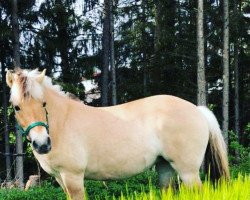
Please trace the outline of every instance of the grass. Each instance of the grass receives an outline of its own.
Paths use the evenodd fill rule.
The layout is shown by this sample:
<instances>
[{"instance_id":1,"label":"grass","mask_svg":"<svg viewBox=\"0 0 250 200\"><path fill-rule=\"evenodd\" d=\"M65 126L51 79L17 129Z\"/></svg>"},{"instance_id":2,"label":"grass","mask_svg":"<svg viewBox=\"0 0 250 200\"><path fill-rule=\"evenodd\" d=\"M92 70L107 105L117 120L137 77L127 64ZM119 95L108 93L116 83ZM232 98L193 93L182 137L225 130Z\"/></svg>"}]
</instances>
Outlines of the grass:
<instances>
[{"instance_id":1,"label":"grass","mask_svg":"<svg viewBox=\"0 0 250 200\"><path fill-rule=\"evenodd\" d=\"M119 200L250 200L250 176L245 176L239 175L238 178L228 182L224 180L220 181L217 185L213 185L208 181L204 181L202 189L198 188L199 187L193 188L188 188L183 185L181 185L178 191L174 191L171 187L167 190L160 191L151 185L149 192L140 192L142 193L132 192L132 193L128 191L128 193L117 198L111 198L107 197L106 199Z\"/></svg>"},{"instance_id":2,"label":"grass","mask_svg":"<svg viewBox=\"0 0 250 200\"><path fill-rule=\"evenodd\" d=\"M238 177L228 182L224 180L220 181L217 185L213 185L208 181L203 182L203 186L202 189L196 188L191 189L181 185L178 191L172 189L171 187L167 190L160 191L157 187L154 186L155 182L148 184L142 183L138 183L137 180L140 179L140 176L135 179L129 180L122 182L107 182L107 185L105 185L101 182L87 181L86 184L87 192L88 196L88 200L250 200L250 176L248 175L243 176L239 174ZM7 200L66 200L66 196L65 196L60 188L52 186L52 183L45 183L40 187L34 188L26 192L16 189L10 189L12 190L4 189L0 189L0 199Z\"/></svg>"}]
</instances>

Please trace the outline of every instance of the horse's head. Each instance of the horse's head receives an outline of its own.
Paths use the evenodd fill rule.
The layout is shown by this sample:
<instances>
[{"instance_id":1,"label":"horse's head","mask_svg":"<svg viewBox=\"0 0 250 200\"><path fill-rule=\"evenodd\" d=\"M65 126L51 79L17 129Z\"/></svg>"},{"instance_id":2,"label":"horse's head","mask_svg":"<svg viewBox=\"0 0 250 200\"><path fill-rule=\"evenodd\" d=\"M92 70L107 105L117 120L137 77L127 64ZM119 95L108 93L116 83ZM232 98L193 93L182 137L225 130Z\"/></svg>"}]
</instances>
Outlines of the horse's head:
<instances>
[{"instance_id":1,"label":"horse's head","mask_svg":"<svg viewBox=\"0 0 250 200\"><path fill-rule=\"evenodd\" d=\"M31 142L33 148L36 152L40 154L44 154L48 153L51 149L51 143L48 131L48 123L46 105L46 101L44 97L44 91L43 82L45 78L45 74L46 70L41 73L37 70L30 71L18 69L14 72L8 70L6 76L6 81L11 90L10 102L11 102L14 108L15 112L15 116L19 125L19 127L24 135L26 135Z\"/></svg>"}]
</instances>

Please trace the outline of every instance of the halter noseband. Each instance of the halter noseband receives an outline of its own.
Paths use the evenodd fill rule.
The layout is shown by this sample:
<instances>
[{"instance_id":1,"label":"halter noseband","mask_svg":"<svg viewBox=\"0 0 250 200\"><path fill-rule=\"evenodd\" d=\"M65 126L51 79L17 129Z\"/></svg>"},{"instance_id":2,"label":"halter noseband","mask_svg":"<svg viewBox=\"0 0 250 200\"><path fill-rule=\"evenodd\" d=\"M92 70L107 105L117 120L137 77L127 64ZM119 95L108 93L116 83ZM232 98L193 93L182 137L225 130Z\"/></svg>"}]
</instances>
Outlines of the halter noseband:
<instances>
[{"instance_id":1,"label":"halter noseband","mask_svg":"<svg viewBox=\"0 0 250 200\"><path fill-rule=\"evenodd\" d=\"M46 115L46 123L39 121L31 123L26 129L25 131L17 122L17 128L21 133L23 136L27 136L29 134L30 130L37 126L41 126L45 127L49 135L49 131L48 118L48 113L46 107L44 107Z\"/></svg>"}]
</instances>

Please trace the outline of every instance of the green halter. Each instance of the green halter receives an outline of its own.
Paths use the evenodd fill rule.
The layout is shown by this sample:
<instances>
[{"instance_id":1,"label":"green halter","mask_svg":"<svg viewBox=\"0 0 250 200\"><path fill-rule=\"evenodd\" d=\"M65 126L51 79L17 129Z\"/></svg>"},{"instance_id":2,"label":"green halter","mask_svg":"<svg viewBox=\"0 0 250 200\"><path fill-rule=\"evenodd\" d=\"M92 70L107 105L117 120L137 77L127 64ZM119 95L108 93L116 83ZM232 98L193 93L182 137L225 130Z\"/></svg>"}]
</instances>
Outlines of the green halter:
<instances>
[{"instance_id":1,"label":"green halter","mask_svg":"<svg viewBox=\"0 0 250 200\"><path fill-rule=\"evenodd\" d=\"M45 107L44 107L46 115L46 123L40 121L31 123L26 129L25 131L17 122L16 128L17 126L17 128L21 133L23 136L27 136L29 134L30 130L37 126L41 126L45 127L49 135L49 131L48 118L48 113Z\"/></svg>"},{"instance_id":2,"label":"green halter","mask_svg":"<svg viewBox=\"0 0 250 200\"><path fill-rule=\"evenodd\" d=\"M23 136L27 136L28 135L30 130L37 126L42 126L46 128L47 132L49 132L49 126L43 122L41 122L37 121L39 122L34 122L29 125L26 129L25 131L18 123L17 126L18 130L20 131Z\"/></svg>"}]
</instances>

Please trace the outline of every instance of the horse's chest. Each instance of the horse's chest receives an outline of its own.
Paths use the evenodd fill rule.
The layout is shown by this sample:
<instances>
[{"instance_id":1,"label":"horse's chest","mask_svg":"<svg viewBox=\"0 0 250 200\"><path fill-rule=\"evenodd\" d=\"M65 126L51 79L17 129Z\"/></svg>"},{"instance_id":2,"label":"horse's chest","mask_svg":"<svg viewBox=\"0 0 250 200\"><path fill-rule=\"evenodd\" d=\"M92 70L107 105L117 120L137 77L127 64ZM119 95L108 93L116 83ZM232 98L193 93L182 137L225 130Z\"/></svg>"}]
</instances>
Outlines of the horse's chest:
<instances>
[{"instance_id":1,"label":"horse's chest","mask_svg":"<svg viewBox=\"0 0 250 200\"><path fill-rule=\"evenodd\" d=\"M49 174L51 174L51 175L55 173L55 170L52 168L48 158L47 155L40 155L35 152L34 153L34 154L39 163L43 169L45 171Z\"/></svg>"}]
</instances>

